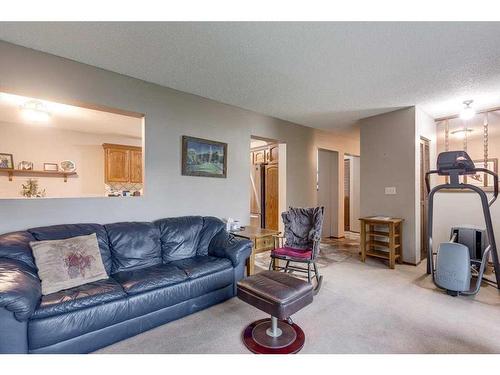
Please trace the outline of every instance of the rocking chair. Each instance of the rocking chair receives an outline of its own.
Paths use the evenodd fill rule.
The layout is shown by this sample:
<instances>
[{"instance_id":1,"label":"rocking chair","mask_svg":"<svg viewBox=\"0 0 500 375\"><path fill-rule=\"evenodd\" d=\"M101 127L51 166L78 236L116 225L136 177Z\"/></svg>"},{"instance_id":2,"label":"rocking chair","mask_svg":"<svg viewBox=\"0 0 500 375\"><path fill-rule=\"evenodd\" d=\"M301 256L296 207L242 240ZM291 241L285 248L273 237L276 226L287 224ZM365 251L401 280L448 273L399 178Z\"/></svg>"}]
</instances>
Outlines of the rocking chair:
<instances>
[{"instance_id":1,"label":"rocking chair","mask_svg":"<svg viewBox=\"0 0 500 375\"><path fill-rule=\"evenodd\" d=\"M307 274L308 282L312 283L313 277L316 281L316 285L314 289L314 294L318 293L321 287L322 281L316 262L316 259L319 253L324 211L324 207L306 208L294 208L290 207L288 211L282 213L284 225L284 237L274 237L277 241L277 248L271 252L271 261L269 267L270 270L281 271L288 273L298 272ZM284 267L279 264L280 260L286 262ZM294 265L293 263L305 264L307 266Z\"/></svg>"}]
</instances>

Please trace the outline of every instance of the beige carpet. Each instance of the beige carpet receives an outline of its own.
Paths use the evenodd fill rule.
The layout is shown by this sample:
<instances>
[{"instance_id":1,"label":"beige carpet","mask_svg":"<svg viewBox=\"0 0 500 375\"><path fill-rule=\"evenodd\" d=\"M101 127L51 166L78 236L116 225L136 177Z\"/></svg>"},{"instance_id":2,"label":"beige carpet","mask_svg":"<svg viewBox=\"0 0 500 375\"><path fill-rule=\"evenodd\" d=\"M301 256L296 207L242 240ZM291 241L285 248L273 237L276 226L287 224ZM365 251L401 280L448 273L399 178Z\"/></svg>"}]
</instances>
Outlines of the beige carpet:
<instances>
[{"instance_id":1,"label":"beige carpet","mask_svg":"<svg viewBox=\"0 0 500 375\"><path fill-rule=\"evenodd\" d=\"M347 241L328 241L326 255L333 260L327 264L322 262L320 269L324 277L323 287L312 304L292 317L306 332L306 343L301 353L500 353L500 294L492 286L484 286L476 297L450 297L437 290L425 273L425 263L419 266L397 265L395 270L388 269L382 262L369 259L365 265L358 260L356 246L345 245ZM97 353L248 353L240 339L241 332L248 323L267 316L262 312L234 298L223 303L102 349Z\"/></svg>"}]
</instances>

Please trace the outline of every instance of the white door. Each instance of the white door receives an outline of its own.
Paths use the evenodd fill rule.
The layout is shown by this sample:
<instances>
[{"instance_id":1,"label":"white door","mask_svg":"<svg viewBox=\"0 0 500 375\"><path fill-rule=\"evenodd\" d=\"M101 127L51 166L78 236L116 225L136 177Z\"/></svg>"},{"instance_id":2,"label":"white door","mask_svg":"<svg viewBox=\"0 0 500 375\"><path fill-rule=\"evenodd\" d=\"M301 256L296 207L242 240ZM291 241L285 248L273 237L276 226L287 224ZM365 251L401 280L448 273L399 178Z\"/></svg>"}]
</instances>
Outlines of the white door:
<instances>
[{"instance_id":1,"label":"white door","mask_svg":"<svg viewBox=\"0 0 500 375\"><path fill-rule=\"evenodd\" d=\"M322 234L323 237L338 237L338 191L339 187L338 178L338 153L336 152L323 150L318 150L318 205L325 208L324 220Z\"/></svg>"},{"instance_id":2,"label":"white door","mask_svg":"<svg viewBox=\"0 0 500 375\"><path fill-rule=\"evenodd\" d=\"M350 231L359 233L360 229L359 217L360 217L360 156L350 156L350 188Z\"/></svg>"}]
</instances>

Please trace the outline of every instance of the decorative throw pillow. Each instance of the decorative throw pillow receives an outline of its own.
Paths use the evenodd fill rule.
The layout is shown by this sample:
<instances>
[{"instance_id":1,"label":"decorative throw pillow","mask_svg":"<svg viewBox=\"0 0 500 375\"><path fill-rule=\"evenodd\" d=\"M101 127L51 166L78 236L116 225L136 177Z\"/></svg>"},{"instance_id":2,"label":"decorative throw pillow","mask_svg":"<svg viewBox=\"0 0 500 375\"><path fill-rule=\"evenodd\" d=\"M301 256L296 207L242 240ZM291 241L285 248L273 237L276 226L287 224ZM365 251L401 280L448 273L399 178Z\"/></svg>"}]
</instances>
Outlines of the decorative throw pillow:
<instances>
[{"instance_id":1,"label":"decorative throw pillow","mask_svg":"<svg viewBox=\"0 0 500 375\"><path fill-rule=\"evenodd\" d=\"M30 243L38 270L38 274L41 281L42 293L44 295L56 292L65 289L71 288L99 280L109 278L104 267L95 233L89 235L79 236L61 240L32 241Z\"/></svg>"}]
</instances>

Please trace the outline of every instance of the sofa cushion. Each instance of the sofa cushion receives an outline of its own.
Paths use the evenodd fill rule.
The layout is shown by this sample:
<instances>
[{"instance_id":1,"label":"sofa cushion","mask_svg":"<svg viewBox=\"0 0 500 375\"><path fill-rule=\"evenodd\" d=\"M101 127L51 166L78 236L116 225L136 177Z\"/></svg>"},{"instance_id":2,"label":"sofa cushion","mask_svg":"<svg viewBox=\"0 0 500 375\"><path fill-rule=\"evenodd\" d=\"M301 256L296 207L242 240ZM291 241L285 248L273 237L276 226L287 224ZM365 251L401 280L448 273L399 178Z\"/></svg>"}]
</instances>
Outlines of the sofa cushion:
<instances>
[{"instance_id":1,"label":"sofa cushion","mask_svg":"<svg viewBox=\"0 0 500 375\"><path fill-rule=\"evenodd\" d=\"M110 274L112 269L112 265L111 254L108 241L108 236L103 226L98 224L68 224L64 225L58 225L33 228L28 230L37 241L50 240L58 240L95 233L97 237L102 260L107 273Z\"/></svg>"},{"instance_id":2,"label":"sofa cushion","mask_svg":"<svg viewBox=\"0 0 500 375\"><path fill-rule=\"evenodd\" d=\"M231 267L217 272L212 273L193 279L189 279L183 282L173 285L168 286L129 296L129 313L131 318L147 314L166 307L172 306L190 299L195 298L225 287L233 283L234 279L234 271Z\"/></svg>"},{"instance_id":3,"label":"sofa cushion","mask_svg":"<svg viewBox=\"0 0 500 375\"><path fill-rule=\"evenodd\" d=\"M200 239L197 247L196 254L201 256L208 255L208 251L210 243L215 236L221 231L225 231L226 227L225 223L221 220L215 217L203 217L203 225L200 236Z\"/></svg>"},{"instance_id":4,"label":"sofa cushion","mask_svg":"<svg viewBox=\"0 0 500 375\"><path fill-rule=\"evenodd\" d=\"M38 319L32 319L28 321L28 335L29 349L32 350L51 345L101 329L121 322L127 320L129 315L128 302L128 298L121 298L90 307L71 311Z\"/></svg>"},{"instance_id":5,"label":"sofa cushion","mask_svg":"<svg viewBox=\"0 0 500 375\"><path fill-rule=\"evenodd\" d=\"M194 256L196 257L176 261L169 263L174 265L182 270L187 274L189 278L196 278L200 277L217 272L227 269L232 269L232 264L230 260L226 258L221 258L209 256Z\"/></svg>"},{"instance_id":6,"label":"sofa cushion","mask_svg":"<svg viewBox=\"0 0 500 375\"><path fill-rule=\"evenodd\" d=\"M203 218L200 216L188 216L186 217L168 218L155 221L154 224L159 228L161 241L163 262L167 263L168 262L192 257L196 255L201 233L203 226Z\"/></svg>"},{"instance_id":7,"label":"sofa cushion","mask_svg":"<svg viewBox=\"0 0 500 375\"><path fill-rule=\"evenodd\" d=\"M154 224L147 222L123 222L119 223L109 224L104 226L108 234L110 247L113 259L112 273L148 267L161 263L161 251L159 230Z\"/></svg>"},{"instance_id":8,"label":"sofa cushion","mask_svg":"<svg viewBox=\"0 0 500 375\"><path fill-rule=\"evenodd\" d=\"M59 240L35 241L30 243L38 270L38 274L41 281L42 293L44 295L75 287L99 280L108 278L101 258L96 235L94 234Z\"/></svg>"},{"instance_id":9,"label":"sofa cushion","mask_svg":"<svg viewBox=\"0 0 500 375\"><path fill-rule=\"evenodd\" d=\"M7 258L23 262L31 268L36 270L36 267L29 242L36 240L28 231L19 231L17 232L7 233L0 236L0 258Z\"/></svg>"},{"instance_id":10,"label":"sofa cushion","mask_svg":"<svg viewBox=\"0 0 500 375\"><path fill-rule=\"evenodd\" d=\"M113 278L121 285L126 293L130 295L148 291L153 289L160 288L179 283L187 279L187 275L185 272L174 265L170 264L159 264L151 267L128 271L124 271L113 274Z\"/></svg>"},{"instance_id":11,"label":"sofa cushion","mask_svg":"<svg viewBox=\"0 0 500 375\"><path fill-rule=\"evenodd\" d=\"M45 318L51 316L70 312L105 303L126 297L126 294L118 283L114 280L110 278L109 279L101 280L90 283L73 288L46 295L42 297L41 302L39 306L31 318L36 319Z\"/></svg>"}]
</instances>

